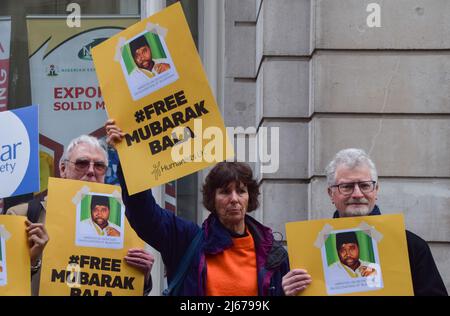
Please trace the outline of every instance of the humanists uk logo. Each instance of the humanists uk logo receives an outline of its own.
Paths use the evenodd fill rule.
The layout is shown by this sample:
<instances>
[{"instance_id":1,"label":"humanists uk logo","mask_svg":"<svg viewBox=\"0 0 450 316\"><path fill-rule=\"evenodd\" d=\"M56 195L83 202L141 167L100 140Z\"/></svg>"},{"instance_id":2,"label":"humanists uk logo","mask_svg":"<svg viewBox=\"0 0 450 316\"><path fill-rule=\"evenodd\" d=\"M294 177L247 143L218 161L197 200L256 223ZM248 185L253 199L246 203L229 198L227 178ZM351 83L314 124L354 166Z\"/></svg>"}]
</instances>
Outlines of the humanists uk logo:
<instances>
[{"instance_id":1,"label":"humanists uk logo","mask_svg":"<svg viewBox=\"0 0 450 316\"><path fill-rule=\"evenodd\" d=\"M39 190L38 148L38 112L37 105L12 111L0 112L0 119L0 198L37 191Z\"/></svg>"}]
</instances>

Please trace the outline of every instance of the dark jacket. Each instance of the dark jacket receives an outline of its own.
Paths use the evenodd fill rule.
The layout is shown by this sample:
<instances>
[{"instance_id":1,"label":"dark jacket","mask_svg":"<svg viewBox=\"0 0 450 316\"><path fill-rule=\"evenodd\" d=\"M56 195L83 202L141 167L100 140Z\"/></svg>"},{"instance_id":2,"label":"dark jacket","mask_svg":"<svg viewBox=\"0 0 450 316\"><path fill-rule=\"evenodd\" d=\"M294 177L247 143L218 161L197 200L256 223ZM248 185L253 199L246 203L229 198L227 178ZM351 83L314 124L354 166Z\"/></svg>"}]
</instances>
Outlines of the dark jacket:
<instances>
[{"instance_id":1,"label":"dark jacket","mask_svg":"<svg viewBox=\"0 0 450 316\"><path fill-rule=\"evenodd\" d=\"M131 225L138 235L142 239L161 253L163 261L166 267L168 282L170 283L176 272L180 261L200 227L193 223L176 216L173 212L163 209L157 204L150 190L129 196L120 167L118 173L122 189L123 201L126 207L126 215ZM250 233L254 239L257 263L257 269L258 291L259 295L284 295L281 283L283 277L289 270L289 265L287 252L279 242L274 241L271 229L261 224L249 216L246 216L245 221ZM185 278L180 295L199 296L205 295L207 268L205 254L217 254L232 246L232 237L228 231L220 222L215 215L211 214L203 223L204 239L196 251Z\"/></svg>"},{"instance_id":2,"label":"dark jacket","mask_svg":"<svg viewBox=\"0 0 450 316\"><path fill-rule=\"evenodd\" d=\"M415 296L447 296L448 294L438 270L429 247L425 240L406 229L406 235L408 251L413 287ZM380 209L376 205L369 215L381 215ZM336 210L333 216L335 218L339 218L339 214Z\"/></svg>"}]
</instances>

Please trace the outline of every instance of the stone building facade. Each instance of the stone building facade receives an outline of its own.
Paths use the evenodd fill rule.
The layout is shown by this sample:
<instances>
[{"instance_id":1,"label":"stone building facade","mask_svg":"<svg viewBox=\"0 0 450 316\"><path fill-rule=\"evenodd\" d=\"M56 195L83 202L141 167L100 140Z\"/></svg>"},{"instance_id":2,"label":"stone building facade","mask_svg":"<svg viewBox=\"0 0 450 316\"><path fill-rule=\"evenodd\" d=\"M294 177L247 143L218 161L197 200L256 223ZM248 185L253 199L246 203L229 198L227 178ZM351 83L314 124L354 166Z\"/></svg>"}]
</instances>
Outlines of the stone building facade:
<instances>
[{"instance_id":1,"label":"stone building facade","mask_svg":"<svg viewBox=\"0 0 450 316\"><path fill-rule=\"evenodd\" d=\"M285 234L284 222L332 217L333 209L326 192L325 167L338 150L350 147L362 148L368 152L378 167L380 188L378 203L384 214L404 213L406 227L426 240L429 244L447 288L450 288L450 108L450 2L443 0L410 0L388 1L364 0L224 0L223 89L221 95L226 126L279 127L279 171L269 174L259 174L262 191L262 204L256 215L266 224ZM372 27L370 15L376 11L367 8L370 3L379 4L380 27ZM262 163L255 163L257 175Z\"/></svg>"}]
</instances>

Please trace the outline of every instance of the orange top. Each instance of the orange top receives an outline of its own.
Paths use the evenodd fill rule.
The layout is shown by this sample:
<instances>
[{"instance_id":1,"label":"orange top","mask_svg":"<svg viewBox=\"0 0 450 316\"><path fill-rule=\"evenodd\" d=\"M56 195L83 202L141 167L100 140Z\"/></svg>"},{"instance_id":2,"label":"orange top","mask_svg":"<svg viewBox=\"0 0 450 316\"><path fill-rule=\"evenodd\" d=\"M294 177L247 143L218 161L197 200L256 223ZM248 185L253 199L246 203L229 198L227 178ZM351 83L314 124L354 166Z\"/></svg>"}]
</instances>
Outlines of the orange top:
<instances>
[{"instance_id":1,"label":"orange top","mask_svg":"<svg viewBox=\"0 0 450 316\"><path fill-rule=\"evenodd\" d=\"M221 253L213 255L206 255L207 272L206 287L206 295L211 296L258 296L256 255L253 237L247 230L248 236L237 238L233 238L233 246L225 250Z\"/></svg>"}]
</instances>

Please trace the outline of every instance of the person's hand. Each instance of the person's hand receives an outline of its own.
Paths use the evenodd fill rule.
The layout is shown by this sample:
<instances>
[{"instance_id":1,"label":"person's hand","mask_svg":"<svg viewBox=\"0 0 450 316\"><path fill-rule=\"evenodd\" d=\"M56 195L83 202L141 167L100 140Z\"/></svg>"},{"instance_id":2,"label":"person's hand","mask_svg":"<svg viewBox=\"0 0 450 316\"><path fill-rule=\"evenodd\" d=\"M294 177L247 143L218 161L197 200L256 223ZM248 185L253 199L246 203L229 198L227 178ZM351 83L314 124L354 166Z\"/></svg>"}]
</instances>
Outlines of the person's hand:
<instances>
[{"instance_id":1,"label":"person's hand","mask_svg":"<svg viewBox=\"0 0 450 316\"><path fill-rule=\"evenodd\" d=\"M120 143L125 135L119 127L115 124L115 120L113 119L108 119L105 124L105 128L106 130L107 136L106 140L108 144L109 145L114 148L117 143Z\"/></svg>"},{"instance_id":2,"label":"person's hand","mask_svg":"<svg viewBox=\"0 0 450 316\"><path fill-rule=\"evenodd\" d=\"M27 219L25 223L27 227L26 228L27 235L28 237L28 241L30 252L31 265L33 266L36 265L37 260L41 257L44 249L49 240L49 237L46 231L44 224L40 223L32 223Z\"/></svg>"},{"instance_id":3,"label":"person's hand","mask_svg":"<svg viewBox=\"0 0 450 316\"><path fill-rule=\"evenodd\" d=\"M361 276L363 277L367 277L372 275L376 275L376 269L372 267L364 266L362 266L359 268L361 272Z\"/></svg>"},{"instance_id":4,"label":"person's hand","mask_svg":"<svg viewBox=\"0 0 450 316\"><path fill-rule=\"evenodd\" d=\"M120 236L120 232L116 229L112 227L108 227L110 226L106 227L106 230L107 236L118 237Z\"/></svg>"},{"instance_id":5,"label":"person's hand","mask_svg":"<svg viewBox=\"0 0 450 316\"><path fill-rule=\"evenodd\" d=\"M154 263L154 256L150 253L146 251L143 249L136 248L132 248L130 249L129 249L127 254L125 257L125 261L130 265L139 269L144 273L146 282L149 279L151 270Z\"/></svg>"},{"instance_id":6,"label":"person's hand","mask_svg":"<svg viewBox=\"0 0 450 316\"><path fill-rule=\"evenodd\" d=\"M166 71L170 69L170 64L164 63L158 63L160 64L155 64L153 68L154 71L159 74Z\"/></svg>"},{"instance_id":7,"label":"person's hand","mask_svg":"<svg viewBox=\"0 0 450 316\"><path fill-rule=\"evenodd\" d=\"M286 296L295 296L301 291L305 290L313 280L306 270L302 269L293 269L286 274L282 279L282 287L284 292Z\"/></svg>"}]
</instances>

